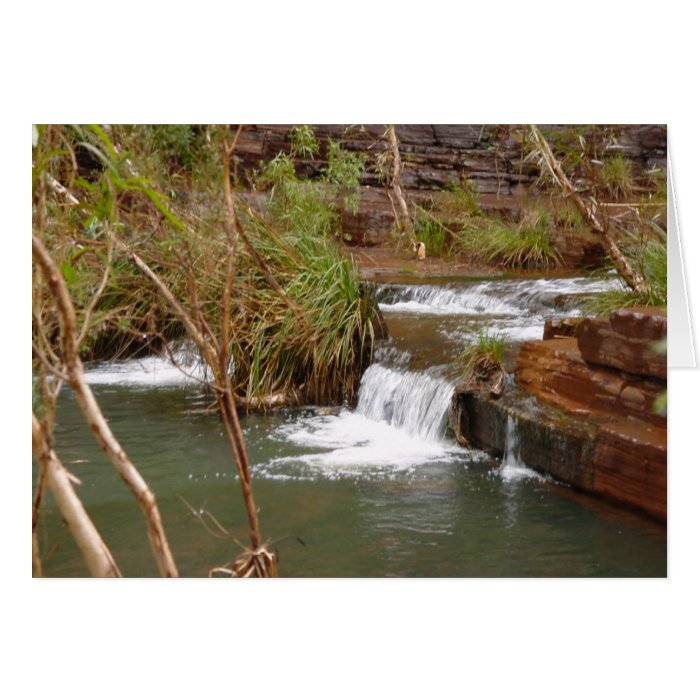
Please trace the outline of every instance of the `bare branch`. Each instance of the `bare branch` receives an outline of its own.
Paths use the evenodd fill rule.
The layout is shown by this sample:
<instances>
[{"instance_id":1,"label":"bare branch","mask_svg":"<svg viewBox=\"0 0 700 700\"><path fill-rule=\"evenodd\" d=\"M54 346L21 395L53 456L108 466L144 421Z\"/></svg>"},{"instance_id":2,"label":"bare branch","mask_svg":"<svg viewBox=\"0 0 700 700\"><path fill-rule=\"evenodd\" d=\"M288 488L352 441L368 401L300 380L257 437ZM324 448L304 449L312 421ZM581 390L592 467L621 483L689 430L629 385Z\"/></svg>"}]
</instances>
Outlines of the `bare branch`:
<instances>
[{"instance_id":1,"label":"bare branch","mask_svg":"<svg viewBox=\"0 0 700 700\"><path fill-rule=\"evenodd\" d=\"M92 575L100 577L117 577L122 576L110 552L88 515L73 488L65 468L51 448L46 435L35 415L32 412L32 440L34 455L46 476L48 486L66 523L77 544Z\"/></svg>"},{"instance_id":2,"label":"bare branch","mask_svg":"<svg viewBox=\"0 0 700 700\"><path fill-rule=\"evenodd\" d=\"M111 271L114 246L113 238L110 230L107 228L106 233L108 244L107 260L100 284L96 292L93 296L87 309L84 316L82 328L77 340L78 347L81 346L88 332L94 310L105 289L108 282Z\"/></svg>"},{"instance_id":3,"label":"bare branch","mask_svg":"<svg viewBox=\"0 0 700 700\"><path fill-rule=\"evenodd\" d=\"M399 204L401 215L398 219L400 232L412 231L412 223L407 204L401 183L401 170L402 166L400 156L398 141L396 137L394 125L389 125L387 132L392 155L392 176L391 185Z\"/></svg>"},{"instance_id":4,"label":"bare branch","mask_svg":"<svg viewBox=\"0 0 700 700\"><path fill-rule=\"evenodd\" d=\"M536 125L528 125L532 139L541 155L552 177L561 189L565 197L572 200L576 208L592 230L601 235L607 250L619 275L629 286L632 290L645 294L649 292L649 287L645 279L632 268L622 252L612 238L608 229L600 220L596 214L594 202L589 206L574 188L553 153L548 143Z\"/></svg>"},{"instance_id":5,"label":"bare branch","mask_svg":"<svg viewBox=\"0 0 700 700\"><path fill-rule=\"evenodd\" d=\"M76 341L76 314L67 286L59 270L40 239L33 233L32 240L33 255L41 270L54 299L60 321L61 347L68 380L75 394L78 404L93 435L137 500L145 516L150 543L161 574L165 576L177 576L177 569L167 541L154 495L113 434L99 407L90 387L85 380L83 367Z\"/></svg>"}]
</instances>

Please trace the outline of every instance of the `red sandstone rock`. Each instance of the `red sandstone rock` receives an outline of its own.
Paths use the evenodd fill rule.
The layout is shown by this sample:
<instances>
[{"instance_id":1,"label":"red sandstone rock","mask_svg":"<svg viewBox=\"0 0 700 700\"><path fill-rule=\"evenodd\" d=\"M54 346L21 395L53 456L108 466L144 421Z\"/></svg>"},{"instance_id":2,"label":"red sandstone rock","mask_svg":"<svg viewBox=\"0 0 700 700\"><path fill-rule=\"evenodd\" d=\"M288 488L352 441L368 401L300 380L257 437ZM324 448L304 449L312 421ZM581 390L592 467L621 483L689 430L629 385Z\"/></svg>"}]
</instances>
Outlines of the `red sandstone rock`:
<instances>
[{"instance_id":1,"label":"red sandstone rock","mask_svg":"<svg viewBox=\"0 0 700 700\"><path fill-rule=\"evenodd\" d=\"M610 322L614 331L624 336L637 339L646 339L654 341L662 340L667 337L667 320L666 309L659 307L632 307L614 311L610 316Z\"/></svg>"},{"instance_id":2,"label":"red sandstone rock","mask_svg":"<svg viewBox=\"0 0 700 700\"><path fill-rule=\"evenodd\" d=\"M543 340L547 340L564 337L575 337L577 326L583 320L579 317L565 317L567 318L547 319L545 322L543 336Z\"/></svg>"},{"instance_id":3,"label":"red sandstone rock","mask_svg":"<svg viewBox=\"0 0 700 700\"><path fill-rule=\"evenodd\" d=\"M666 382L658 378L622 371L616 367L588 363L579 349L583 337L583 347L596 350L592 357L621 365L621 357L629 358L628 367L649 372L649 357L632 358L632 349L647 348L654 338L665 337L665 318L656 311L632 309L615 315L614 325L626 335L615 330L608 319L585 319L577 331L577 338L558 338L524 343L517 358L516 379L518 385L549 405L558 408L577 424L595 426L590 450L582 454L583 462L577 470L565 464L543 462L542 469L584 490L640 509L661 520L666 519L666 419L653 411L653 404L658 395L666 389ZM563 423L555 428L565 443L572 428ZM603 336L602 347L610 354L610 358L594 343ZM535 445L533 455L538 455Z\"/></svg>"},{"instance_id":4,"label":"red sandstone rock","mask_svg":"<svg viewBox=\"0 0 700 700\"><path fill-rule=\"evenodd\" d=\"M575 338L525 342L521 347L516 364L516 380L519 385L541 398L568 412L580 412L601 413L605 416L635 417L653 424L663 426L667 420L653 411L653 404L657 397L666 387L665 382L648 378L626 374L615 369L589 365L582 358Z\"/></svg>"},{"instance_id":5,"label":"red sandstone rock","mask_svg":"<svg viewBox=\"0 0 700 700\"><path fill-rule=\"evenodd\" d=\"M630 373L665 379L667 375L667 364L666 355L657 351L654 347L655 343L666 337L666 317L663 310L633 309L625 309L613 313L611 317L588 318L583 320L577 331L578 347L583 358L587 362L619 369Z\"/></svg>"},{"instance_id":6,"label":"red sandstone rock","mask_svg":"<svg viewBox=\"0 0 700 700\"><path fill-rule=\"evenodd\" d=\"M625 421L612 421L599 427L592 459L594 477L591 491L597 494L618 501L629 503L646 511L658 519L666 521L667 511L667 431L663 428L629 420Z\"/></svg>"}]
</instances>

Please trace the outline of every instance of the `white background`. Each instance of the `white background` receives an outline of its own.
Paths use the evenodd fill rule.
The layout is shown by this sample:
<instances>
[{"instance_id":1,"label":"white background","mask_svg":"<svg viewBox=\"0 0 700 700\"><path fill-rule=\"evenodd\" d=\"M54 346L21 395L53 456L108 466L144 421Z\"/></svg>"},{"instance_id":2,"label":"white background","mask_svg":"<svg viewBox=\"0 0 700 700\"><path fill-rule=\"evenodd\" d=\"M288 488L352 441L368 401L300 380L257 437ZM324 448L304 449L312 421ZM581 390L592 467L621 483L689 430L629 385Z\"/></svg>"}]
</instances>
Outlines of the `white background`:
<instances>
[{"instance_id":1,"label":"white background","mask_svg":"<svg viewBox=\"0 0 700 700\"><path fill-rule=\"evenodd\" d=\"M259 582L31 580L29 539L29 124L40 122L449 123L668 123L691 309L696 330L699 326L700 220L697 203L700 116L697 105L698 26L686 2L482 3L481 8L440 1L391 9L376 2L355 2L338 8L306 2L272 3L247 7L209 3L156 5L126 1L106 5L84 2L26 3L2 14L3 111L12 117L2 128L3 257L4 474L2 576L3 697L106 698L141 697L432 697L470 693L472 697L603 698L698 698L698 461L697 453L699 372L674 369L669 379L669 576L667 580L288 580Z\"/></svg>"}]
</instances>

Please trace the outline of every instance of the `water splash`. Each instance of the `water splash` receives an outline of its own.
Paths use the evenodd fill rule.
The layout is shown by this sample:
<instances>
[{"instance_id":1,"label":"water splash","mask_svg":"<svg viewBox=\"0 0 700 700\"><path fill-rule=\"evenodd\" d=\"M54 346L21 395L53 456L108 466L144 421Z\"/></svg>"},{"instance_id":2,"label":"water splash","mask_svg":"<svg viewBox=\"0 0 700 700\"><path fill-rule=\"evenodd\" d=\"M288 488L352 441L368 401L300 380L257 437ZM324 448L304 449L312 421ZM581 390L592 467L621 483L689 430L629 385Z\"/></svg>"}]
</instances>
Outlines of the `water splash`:
<instances>
[{"instance_id":1,"label":"water splash","mask_svg":"<svg viewBox=\"0 0 700 700\"><path fill-rule=\"evenodd\" d=\"M435 369L419 372L389 367L376 363L369 367L362 377L357 408L353 411L344 408L338 414L304 416L277 429L272 438L316 451L274 460L265 467L268 477L282 468L300 464L323 472L327 477L367 475L378 471L395 473L410 471L419 465L440 461L451 462L466 451L444 438L453 390L453 385Z\"/></svg>"},{"instance_id":2,"label":"water splash","mask_svg":"<svg viewBox=\"0 0 700 700\"><path fill-rule=\"evenodd\" d=\"M518 432L518 422L516 418L509 414L507 420L504 452L504 456L501 465L498 469L498 474L505 483L516 482L525 479L534 479L545 481L546 479L543 475L532 469L527 466L521 457L520 444L520 440Z\"/></svg>"},{"instance_id":3,"label":"water splash","mask_svg":"<svg viewBox=\"0 0 700 700\"><path fill-rule=\"evenodd\" d=\"M402 371L386 367L380 364L373 364L363 375L358 398L357 413L375 421L382 421L411 435L427 441L435 442L440 440L444 434L454 386L434 371L418 372Z\"/></svg>"}]
</instances>

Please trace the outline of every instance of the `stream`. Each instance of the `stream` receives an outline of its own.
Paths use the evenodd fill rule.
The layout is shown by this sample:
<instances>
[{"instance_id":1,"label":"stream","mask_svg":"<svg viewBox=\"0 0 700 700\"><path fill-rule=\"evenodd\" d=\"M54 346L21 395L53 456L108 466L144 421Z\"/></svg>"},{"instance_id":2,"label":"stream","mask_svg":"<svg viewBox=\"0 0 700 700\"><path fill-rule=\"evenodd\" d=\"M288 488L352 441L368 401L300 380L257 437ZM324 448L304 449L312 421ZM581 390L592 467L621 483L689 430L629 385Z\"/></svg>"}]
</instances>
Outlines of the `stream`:
<instances>
[{"instance_id":1,"label":"stream","mask_svg":"<svg viewBox=\"0 0 700 700\"><path fill-rule=\"evenodd\" d=\"M391 337L378 345L374 362L363 374L356 408L298 408L242 417L252 468L262 530L280 554L280 575L291 577L406 576L666 576L666 528L647 519L576 492L529 469L518 457L517 424L508 423L507 454L499 461L480 451L460 447L446 430L455 374L449 363L484 328L507 339L508 357L512 359L520 341L541 338L545 317L581 314L579 295L605 290L612 282L610 278L520 276L514 278L414 280L397 277L378 285L377 294ZM187 505L210 513L241 542L247 541L244 509L232 459L219 422L196 380L202 369L184 347L178 357L188 367L189 379L162 356L91 366L87 376L113 430L154 491L181 576L206 576L209 568L226 564L240 550L233 541L215 537L192 515ZM60 398L56 431L57 451L66 466L83 482L77 491L126 576L157 576L140 511L90 435L68 390ZM38 529L46 576L85 576L88 571L49 497Z\"/></svg>"}]
</instances>

